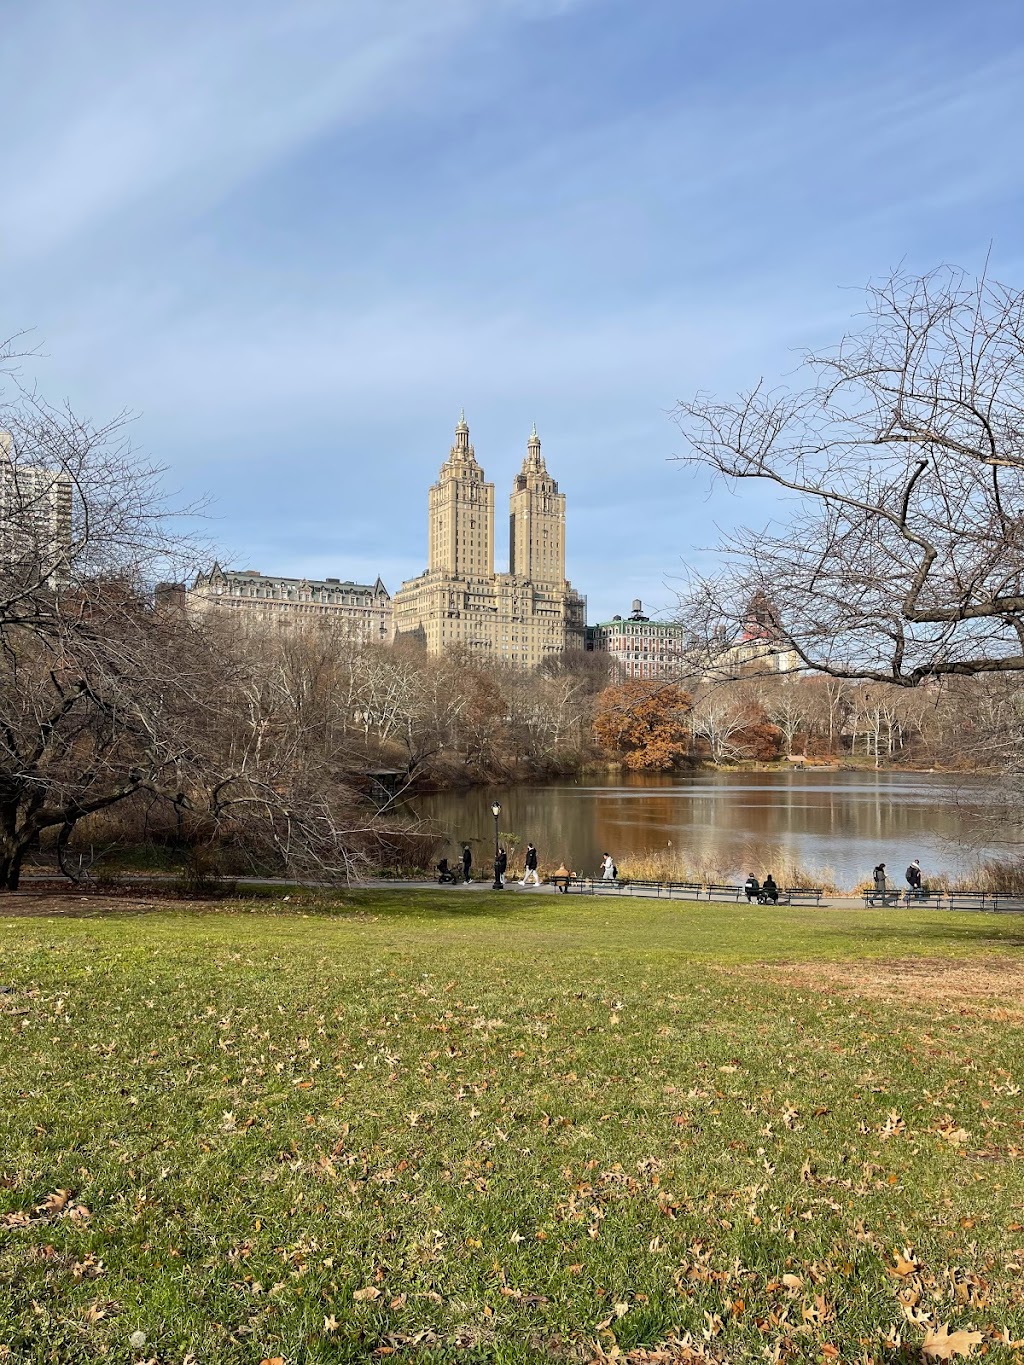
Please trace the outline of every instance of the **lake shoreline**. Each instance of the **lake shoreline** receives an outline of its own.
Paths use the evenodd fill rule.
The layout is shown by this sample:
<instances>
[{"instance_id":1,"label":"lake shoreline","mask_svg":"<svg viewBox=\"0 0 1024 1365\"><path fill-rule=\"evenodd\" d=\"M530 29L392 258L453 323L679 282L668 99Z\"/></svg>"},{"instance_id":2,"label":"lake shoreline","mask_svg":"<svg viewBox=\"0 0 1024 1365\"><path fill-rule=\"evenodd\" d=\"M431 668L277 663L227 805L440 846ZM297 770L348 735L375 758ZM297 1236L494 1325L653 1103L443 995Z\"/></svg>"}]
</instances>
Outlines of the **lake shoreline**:
<instances>
[{"instance_id":1,"label":"lake shoreline","mask_svg":"<svg viewBox=\"0 0 1024 1365\"><path fill-rule=\"evenodd\" d=\"M683 777L705 774L818 772L845 772L891 774L917 774L958 777L1000 778L1001 772L995 768L946 766L940 765L921 766L903 763L877 764L845 757L835 761L795 756L791 759L766 761L747 760L724 764L696 760L670 769L635 769L617 760L603 761L553 768L543 772L534 771L489 778L466 777L462 780L427 779L415 785L416 795L480 790L497 791L600 776Z\"/></svg>"}]
</instances>

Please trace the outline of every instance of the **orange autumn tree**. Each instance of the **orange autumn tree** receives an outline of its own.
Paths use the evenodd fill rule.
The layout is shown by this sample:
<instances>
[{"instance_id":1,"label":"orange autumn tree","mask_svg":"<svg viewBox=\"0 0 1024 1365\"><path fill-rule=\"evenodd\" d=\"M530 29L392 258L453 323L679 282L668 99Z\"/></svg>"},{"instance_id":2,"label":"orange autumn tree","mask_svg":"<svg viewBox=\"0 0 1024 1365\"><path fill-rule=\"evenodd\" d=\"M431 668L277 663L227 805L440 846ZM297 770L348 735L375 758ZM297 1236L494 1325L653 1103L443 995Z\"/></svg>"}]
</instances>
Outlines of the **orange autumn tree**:
<instances>
[{"instance_id":1,"label":"orange autumn tree","mask_svg":"<svg viewBox=\"0 0 1024 1365\"><path fill-rule=\"evenodd\" d=\"M633 769L671 769L690 753L690 731L688 719L691 706L691 695L676 685L663 682L635 680L606 688L596 697L593 733L596 741L607 754L621 759L626 767Z\"/></svg>"}]
</instances>

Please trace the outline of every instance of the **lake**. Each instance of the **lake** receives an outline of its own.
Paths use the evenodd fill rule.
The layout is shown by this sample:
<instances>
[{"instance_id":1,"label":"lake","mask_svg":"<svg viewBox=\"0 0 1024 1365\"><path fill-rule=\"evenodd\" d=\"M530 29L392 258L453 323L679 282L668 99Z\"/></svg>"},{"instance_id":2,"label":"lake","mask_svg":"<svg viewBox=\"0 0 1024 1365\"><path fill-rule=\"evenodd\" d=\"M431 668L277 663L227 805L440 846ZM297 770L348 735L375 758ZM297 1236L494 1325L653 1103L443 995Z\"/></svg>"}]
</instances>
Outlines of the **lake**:
<instances>
[{"instance_id":1,"label":"lake","mask_svg":"<svg viewBox=\"0 0 1024 1365\"><path fill-rule=\"evenodd\" d=\"M807 771L706 772L685 776L674 774L617 774L503 789L437 793L417 798L414 809L449 834L452 857L464 841L470 841L479 874L492 859L494 824L489 805L494 799L501 803L500 829L537 843L543 869L559 864L595 874L605 849L620 863L628 854L669 847L733 864L736 874L764 869L746 867L752 847L788 853L806 866L831 869L839 886L851 886L869 875L876 862L886 861L892 880L902 885L904 867L917 856L926 872L967 873L979 854L969 843L981 816L999 791L991 780L909 772Z\"/></svg>"}]
</instances>

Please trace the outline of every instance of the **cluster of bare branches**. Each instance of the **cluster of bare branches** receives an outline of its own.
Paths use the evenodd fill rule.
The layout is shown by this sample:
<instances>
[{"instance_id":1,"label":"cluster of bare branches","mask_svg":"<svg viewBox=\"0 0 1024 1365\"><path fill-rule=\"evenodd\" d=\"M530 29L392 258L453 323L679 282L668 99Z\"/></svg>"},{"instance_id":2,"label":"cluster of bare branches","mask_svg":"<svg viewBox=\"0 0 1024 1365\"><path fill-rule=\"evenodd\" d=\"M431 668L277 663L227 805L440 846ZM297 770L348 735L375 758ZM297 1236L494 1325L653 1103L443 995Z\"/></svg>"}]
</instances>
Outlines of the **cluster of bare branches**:
<instances>
[{"instance_id":1,"label":"cluster of bare branches","mask_svg":"<svg viewBox=\"0 0 1024 1365\"><path fill-rule=\"evenodd\" d=\"M867 290L867 322L831 352L806 356L804 387L771 389L762 382L730 403L700 395L675 412L690 445L681 459L729 482L767 483L791 498L792 514L785 524L738 531L723 544L725 567L714 575L694 575L681 606L696 632L711 642L724 621L739 626L754 594L763 593L801 664L840 677L859 677L909 688L941 676L1015 672L1024 668L1024 293L946 267L919 278L899 274Z\"/></svg>"},{"instance_id":2,"label":"cluster of bare branches","mask_svg":"<svg viewBox=\"0 0 1024 1365\"><path fill-rule=\"evenodd\" d=\"M351 876L395 831L358 789L358 769L329 695L334 681L304 644L301 661L260 648L219 624L192 617L153 593L154 580L204 556L205 547L182 535L161 492L161 470L134 454L124 417L98 428L48 404L14 382L10 399L0 398L0 677L0 889L17 889L26 856L45 838L54 839L59 860L70 869L69 848L82 822L144 802L164 808L192 845L228 845L294 875L330 880Z\"/></svg>"}]
</instances>

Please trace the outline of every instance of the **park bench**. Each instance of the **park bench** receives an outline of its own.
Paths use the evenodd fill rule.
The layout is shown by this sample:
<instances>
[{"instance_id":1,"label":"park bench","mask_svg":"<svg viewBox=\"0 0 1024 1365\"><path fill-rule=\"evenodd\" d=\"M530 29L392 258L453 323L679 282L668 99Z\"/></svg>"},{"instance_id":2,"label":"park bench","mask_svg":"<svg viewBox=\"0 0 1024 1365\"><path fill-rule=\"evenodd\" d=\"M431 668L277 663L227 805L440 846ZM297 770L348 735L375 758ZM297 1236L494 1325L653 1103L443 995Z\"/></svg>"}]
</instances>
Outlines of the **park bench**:
<instances>
[{"instance_id":1,"label":"park bench","mask_svg":"<svg viewBox=\"0 0 1024 1365\"><path fill-rule=\"evenodd\" d=\"M655 895L660 897L664 884L659 881L644 879L634 879L630 878L621 880L620 886L624 893L630 895Z\"/></svg>"},{"instance_id":2,"label":"park bench","mask_svg":"<svg viewBox=\"0 0 1024 1365\"><path fill-rule=\"evenodd\" d=\"M882 892L871 889L862 892L865 908L878 908L882 906L894 906L899 904L903 896L903 892L898 888L892 887Z\"/></svg>"},{"instance_id":3,"label":"park bench","mask_svg":"<svg viewBox=\"0 0 1024 1365\"><path fill-rule=\"evenodd\" d=\"M991 897L991 909L998 913L1024 913L1024 896L1008 895L997 893Z\"/></svg>"},{"instance_id":4,"label":"park bench","mask_svg":"<svg viewBox=\"0 0 1024 1365\"><path fill-rule=\"evenodd\" d=\"M546 880L557 887L565 883L567 892L576 892L582 894L613 894L622 892L623 885L616 880L606 880L602 878L584 877L579 876L561 877L553 875Z\"/></svg>"},{"instance_id":5,"label":"park bench","mask_svg":"<svg viewBox=\"0 0 1024 1365\"><path fill-rule=\"evenodd\" d=\"M926 890L918 891L908 888L904 893L904 901L907 907L921 906L920 907L942 908L943 892Z\"/></svg>"},{"instance_id":6,"label":"park bench","mask_svg":"<svg viewBox=\"0 0 1024 1365\"><path fill-rule=\"evenodd\" d=\"M807 887L790 887L780 892L780 904L799 905L811 905L820 906L823 888Z\"/></svg>"},{"instance_id":7,"label":"park bench","mask_svg":"<svg viewBox=\"0 0 1024 1365\"><path fill-rule=\"evenodd\" d=\"M601 894L613 894L621 892L623 885L618 879L607 880L602 877L592 879L592 889L594 893Z\"/></svg>"},{"instance_id":8,"label":"park bench","mask_svg":"<svg viewBox=\"0 0 1024 1365\"><path fill-rule=\"evenodd\" d=\"M593 894L593 879L576 875L571 875L567 877L560 877L552 876L548 880L558 888L564 883L568 893Z\"/></svg>"},{"instance_id":9,"label":"park bench","mask_svg":"<svg viewBox=\"0 0 1024 1365\"><path fill-rule=\"evenodd\" d=\"M949 910L974 911L981 911L989 908L989 903L992 898L988 893L981 891L968 891L955 891L947 893L948 905Z\"/></svg>"},{"instance_id":10,"label":"park bench","mask_svg":"<svg viewBox=\"0 0 1024 1365\"><path fill-rule=\"evenodd\" d=\"M708 899L717 900L729 900L738 902L741 898L746 899L743 885L713 884L708 884Z\"/></svg>"},{"instance_id":11,"label":"park bench","mask_svg":"<svg viewBox=\"0 0 1024 1365\"><path fill-rule=\"evenodd\" d=\"M690 882L671 882L663 883L669 899L676 897L691 900L698 900L704 888L703 884Z\"/></svg>"}]
</instances>

